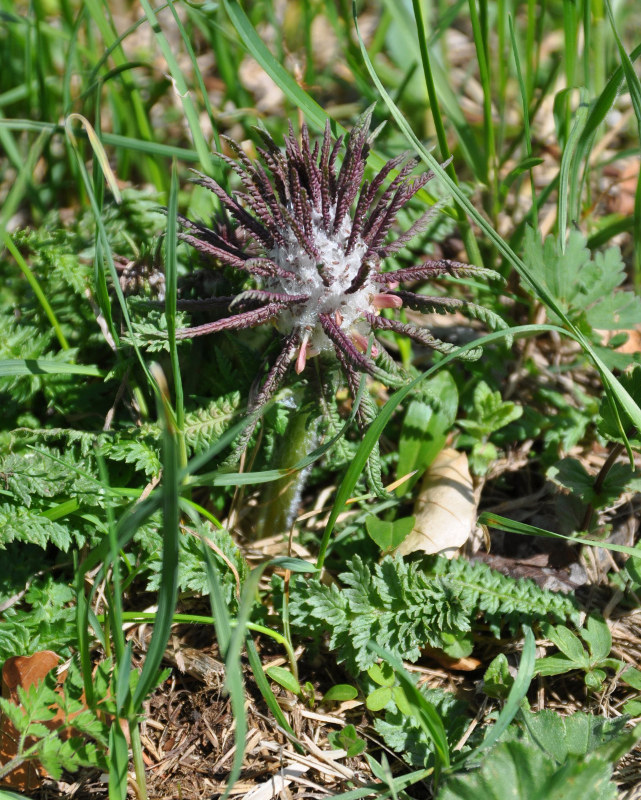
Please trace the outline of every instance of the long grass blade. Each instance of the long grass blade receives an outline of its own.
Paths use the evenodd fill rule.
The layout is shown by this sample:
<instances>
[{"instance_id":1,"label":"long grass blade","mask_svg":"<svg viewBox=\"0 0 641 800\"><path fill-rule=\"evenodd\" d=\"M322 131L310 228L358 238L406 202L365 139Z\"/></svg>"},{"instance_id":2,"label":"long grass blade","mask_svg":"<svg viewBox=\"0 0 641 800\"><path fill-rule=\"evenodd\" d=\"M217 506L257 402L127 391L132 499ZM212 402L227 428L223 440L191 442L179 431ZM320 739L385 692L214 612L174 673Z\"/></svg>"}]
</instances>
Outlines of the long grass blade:
<instances>
[{"instance_id":1,"label":"long grass blade","mask_svg":"<svg viewBox=\"0 0 641 800\"><path fill-rule=\"evenodd\" d=\"M526 149L526 153L529 159L533 158L532 143L530 125L530 116L527 90L522 73L521 64L516 39L512 16L508 14L508 20L511 46L515 64L517 80L521 97L524 130L523 135ZM532 215L531 213L532 226L536 229L538 226L538 204L534 176L530 168L530 179L532 203Z\"/></svg>"},{"instance_id":2,"label":"long grass blade","mask_svg":"<svg viewBox=\"0 0 641 800\"><path fill-rule=\"evenodd\" d=\"M141 4L146 15L161 51L168 64L175 91L182 105L192 138L199 157L200 164L205 173L212 174L212 158L210 149L205 139L200 125L198 113L190 93L188 84L176 58L160 26L155 12L147 0L141 0Z\"/></svg>"},{"instance_id":3,"label":"long grass blade","mask_svg":"<svg viewBox=\"0 0 641 800\"><path fill-rule=\"evenodd\" d=\"M420 692L409 674L398 659L374 642L370 642L369 646L382 660L393 668L408 701L411 715L429 739L434 743L437 759L436 776L442 768L447 769L450 765L450 758L449 745L442 719L434 707Z\"/></svg>"},{"instance_id":4,"label":"long grass blade","mask_svg":"<svg viewBox=\"0 0 641 800\"><path fill-rule=\"evenodd\" d=\"M174 388L176 433L178 442L180 468L185 467L187 462L187 453L184 435L184 399L182 379L176 339L177 276L177 220L178 186L177 168L174 160L172 164L165 241L165 312L167 323L167 331Z\"/></svg>"},{"instance_id":5,"label":"long grass blade","mask_svg":"<svg viewBox=\"0 0 641 800\"><path fill-rule=\"evenodd\" d=\"M5 232L2 237L4 243L18 265L34 293L53 328L60 345L63 350L69 350L69 345L63 332L59 322L50 304L35 275L15 245L9 234Z\"/></svg>"},{"instance_id":6,"label":"long grass blade","mask_svg":"<svg viewBox=\"0 0 641 800\"><path fill-rule=\"evenodd\" d=\"M639 550L631 547L579 536L568 536L506 518L490 512L483 512L478 519L478 524L493 528L510 533L533 536L562 539L572 543L577 543L621 553L638 558L641 554Z\"/></svg>"},{"instance_id":7,"label":"long grass blade","mask_svg":"<svg viewBox=\"0 0 641 800\"><path fill-rule=\"evenodd\" d=\"M574 157L579 140L588 115L588 106L585 96L585 92L581 91L580 103L575 115L574 121L564 148L560 166L558 200L558 233L561 252L565 252L567 238L568 204L576 216L571 221L574 225L578 225L579 207L579 202L577 198L578 180L578 165ZM573 173L574 180L570 182L570 173Z\"/></svg>"},{"instance_id":8,"label":"long grass blade","mask_svg":"<svg viewBox=\"0 0 641 800\"><path fill-rule=\"evenodd\" d=\"M272 54L265 43L260 37L246 15L238 0L223 0L223 5L228 16L237 32L244 47L284 92L293 105L300 110L311 125L319 132L323 131L328 116L322 107L311 98L309 94L302 89L294 79ZM340 126L333 122L333 131L336 136Z\"/></svg>"},{"instance_id":9,"label":"long grass blade","mask_svg":"<svg viewBox=\"0 0 641 800\"><path fill-rule=\"evenodd\" d=\"M171 633L172 619L177 600L178 588L179 516L179 469L177 436L173 421L173 414L168 413L168 400L166 387L163 387L164 376L157 374L156 379L160 386L164 388L159 405L159 414L164 429L162 458L163 462L162 482L163 532L161 577L159 590L157 618L143 667L133 698L133 707L138 710L156 682L160 665Z\"/></svg>"},{"instance_id":10,"label":"long grass blade","mask_svg":"<svg viewBox=\"0 0 641 800\"><path fill-rule=\"evenodd\" d=\"M632 104L636 116L639 138L641 143L641 81L635 71L630 57L624 47L617 30L610 0L605 0L605 5L612 31L616 41ZM633 233L635 248L634 264L635 270L635 281L637 285L641 284L641 173L637 180L634 210L635 223Z\"/></svg>"},{"instance_id":11,"label":"long grass blade","mask_svg":"<svg viewBox=\"0 0 641 800\"><path fill-rule=\"evenodd\" d=\"M362 54L373 81L402 132L423 160L443 182L469 215L479 226L521 277L532 285L540 300L552 310L563 322L567 327L566 335L571 335L591 358L600 374L606 393L613 407L618 402L626 411L637 428L641 429L641 409L599 357L591 343L568 318L556 300L536 277L532 275L525 264L505 241L498 235L484 218L451 180L433 156L424 148L383 86L370 60L360 34L354 3L353 14ZM632 463L633 457L625 432L621 428L621 433L627 443L628 454Z\"/></svg>"},{"instance_id":12,"label":"long grass blade","mask_svg":"<svg viewBox=\"0 0 641 800\"><path fill-rule=\"evenodd\" d=\"M522 702L530 686L534 673L536 654L536 643L531 628L524 626L524 645L517 675L511 688L506 701L496 722L489 730L480 746L465 758L465 762L473 762L481 751L491 748L499 739L511 723L518 712Z\"/></svg>"},{"instance_id":13,"label":"long grass blade","mask_svg":"<svg viewBox=\"0 0 641 800\"><path fill-rule=\"evenodd\" d=\"M13 359L11 360L0 360L0 377L50 374L73 374L97 377L104 377L104 372L94 366L59 362L52 359Z\"/></svg>"},{"instance_id":14,"label":"long grass blade","mask_svg":"<svg viewBox=\"0 0 641 800\"><path fill-rule=\"evenodd\" d=\"M453 181L458 185L458 180L454 165L450 159L451 155L447 140L447 136L440 110L429 53L420 0L412 0L413 9L415 15L420 55L429 103L436 132L441 159L445 162L450 161L445 168ZM483 262L478 245L462 208L456 204L455 210L468 256L472 263L482 266Z\"/></svg>"},{"instance_id":15,"label":"long grass blade","mask_svg":"<svg viewBox=\"0 0 641 800\"><path fill-rule=\"evenodd\" d=\"M225 684L230 697L235 723L235 738L236 748L228 778L227 787L220 800L227 800L242 769L247 731L247 722L244 705L245 701L241 664L240 660L242 648L247 634L247 624L255 599L259 581L266 564L254 569L244 584L235 626L227 650L225 662L226 671Z\"/></svg>"}]
</instances>

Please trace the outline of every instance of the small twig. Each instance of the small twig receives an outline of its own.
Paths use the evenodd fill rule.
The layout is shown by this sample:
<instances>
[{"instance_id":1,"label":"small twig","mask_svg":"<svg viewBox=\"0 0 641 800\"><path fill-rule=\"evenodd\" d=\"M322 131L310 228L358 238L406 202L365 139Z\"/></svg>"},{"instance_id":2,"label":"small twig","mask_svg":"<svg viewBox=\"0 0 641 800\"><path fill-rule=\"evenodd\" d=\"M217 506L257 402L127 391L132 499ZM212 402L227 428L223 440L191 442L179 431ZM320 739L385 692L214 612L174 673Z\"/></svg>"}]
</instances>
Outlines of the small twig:
<instances>
[{"instance_id":1,"label":"small twig","mask_svg":"<svg viewBox=\"0 0 641 800\"><path fill-rule=\"evenodd\" d=\"M606 477L619 456L624 451L624 444L617 443L613 447L610 453L601 468L595 480L593 488L595 494L599 494L603 487ZM591 502L587 507L584 517L582 521L580 530L585 531L589 531L592 520L596 510Z\"/></svg>"}]
</instances>

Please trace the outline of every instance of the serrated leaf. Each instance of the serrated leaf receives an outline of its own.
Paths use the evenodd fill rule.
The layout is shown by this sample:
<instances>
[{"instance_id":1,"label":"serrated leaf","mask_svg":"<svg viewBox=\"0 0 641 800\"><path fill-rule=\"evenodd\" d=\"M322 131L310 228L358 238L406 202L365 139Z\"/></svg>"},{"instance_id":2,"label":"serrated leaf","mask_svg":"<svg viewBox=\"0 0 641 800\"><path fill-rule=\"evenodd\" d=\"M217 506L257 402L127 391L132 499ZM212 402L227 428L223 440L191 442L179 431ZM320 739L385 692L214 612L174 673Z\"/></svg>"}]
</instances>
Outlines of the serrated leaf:
<instances>
[{"instance_id":1,"label":"serrated leaf","mask_svg":"<svg viewBox=\"0 0 641 800\"><path fill-rule=\"evenodd\" d=\"M595 757L586 762L581 760L568 760L561 767L536 747L519 742L507 742L497 745L484 759L480 770L470 774L448 780L437 796L437 800L514 800L584 800L588 797L603 800L614 800L617 795L616 786L610 781L612 765Z\"/></svg>"},{"instance_id":2,"label":"serrated leaf","mask_svg":"<svg viewBox=\"0 0 641 800\"><path fill-rule=\"evenodd\" d=\"M0 550L5 549L8 543L15 541L33 544L45 549L50 543L66 553L73 542L68 528L43 516L34 510L23 507L18 507L8 504L0 504Z\"/></svg>"},{"instance_id":3,"label":"serrated leaf","mask_svg":"<svg viewBox=\"0 0 641 800\"><path fill-rule=\"evenodd\" d=\"M582 318L592 329L615 330L632 327L641 320L641 299L627 292L615 292L616 288L626 280L625 266L618 248L610 248L602 253L596 253L592 256L586 245L586 240L582 233L576 230L570 231L564 254L556 237L550 234L542 244L539 233L528 227L525 234L524 259L532 273L550 292L561 308L573 322L580 322ZM552 320L556 321L555 315L551 313Z\"/></svg>"},{"instance_id":4,"label":"serrated leaf","mask_svg":"<svg viewBox=\"0 0 641 800\"><path fill-rule=\"evenodd\" d=\"M593 497L594 477L589 474L581 462L574 458L567 458L563 459L553 466L548 469L546 476L556 484L568 489L579 497L586 503L590 503Z\"/></svg>"},{"instance_id":5,"label":"serrated leaf","mask_svg":"<svg viewBox=\"0 0 641 800\"><path fill-rule=\"evenodd\" d=\"M557 656L549 656L535 660L535 674L546 676L550 676L564 674L570 671L581 668L576 662L563 655Z\"/></svg>"},{"instance_id":6,"label":"serrated leaf","mask_svg":"<svg viewBox=\"0 0 641 800\"><path fill-rule=\"evenodd\" d=\"M512 401L503 401L499 391L492 391L486 382L482 380L475 387L473 399L473 412L469 419L460 420L458 424L472 435L479 438L487 437L522 416L523 408Z\"/></svg>"},{"instance_id":7,"label":"serrated leaf","mask_svg":"<svg viewBox=\"0 0 641 800\"><path fill-rule=\"evenodd\" d=\"M353 671L367 670L376 661L368 643L374 642L403 660L418 661L425 646L444 648L444 633L458 639L471 629L472 621L481 616L493 634L498 636L505 628L515 633L525 621L579 621L578 607L573 597L543 590L530 580L515 581L478 562L473 564L463 559L429 558L412 562L396 557L384 557L379 564L370 565L357 557L346 563L346 570L338 576L344 587L325 586L316 579L295 579L290 591L290 619L296 630L307 636L329 633L331 648L337 650L337 657Z\"/></svg>"},{"instance_id":8,"label":"serrated leaf","mask_svg":"<svg viewBox=\"0 0 641 800\"><path fill-rule=\"evenodd\" d=\"M104 445L102 451L112 460L133 464L137 470L143 471L149 479L158 476L161 471L161 462L159 452L146 442L140 439L121 439L117 441Z\"/></svg>"},{"instance_id":9,"label":"serrated leaf","mask_svg":"<svg viewBox=\"0 0 641 800\"><path fill-rule=\"evenodd\" d=\"M631 292L619 291L608 296L604 296L591 308L586 311L586 318L592 329L605 330L612 330L631 329L641 321L641 305L639 297Z\"/></svg>"},{"instance_id":10,"label":"serrated leaf","mask_svg":"<svg viewBox=\"0 0 641 800\"><path fill-rule=\"evenodd\" d=\"M561 625L554 627L548 627L545 632L547 636L559 649L562 653L579 667L589 667L589 662L588 655L579 638L565 626Z\"/></svg>"},{"instance_id":11,"label":"serrated leaf","mask_svg":"<svg viewBox=\"0 0 641 800\"><path fill-rule=\"evenodd\" d=\"M593 614L588 616L585 626L580 631L581 638L587 643L590 650L591 658L592 663L599 663L608 657L612 646L612 638L610 630L606 620Z\"/></svg>"},{"instance_id":12,"label":"serrated leaf","mask_svg":"<svg viewBox=\"0 0 641 800\"><path fill-rule=\"evenodd\" d=\"M229 428L236 417L240 408L241 401L240 392L233 392L211 402L207 407L186 414L184 428L185 440L194 453L203 452Z\"/></svg>"}]
</instances>

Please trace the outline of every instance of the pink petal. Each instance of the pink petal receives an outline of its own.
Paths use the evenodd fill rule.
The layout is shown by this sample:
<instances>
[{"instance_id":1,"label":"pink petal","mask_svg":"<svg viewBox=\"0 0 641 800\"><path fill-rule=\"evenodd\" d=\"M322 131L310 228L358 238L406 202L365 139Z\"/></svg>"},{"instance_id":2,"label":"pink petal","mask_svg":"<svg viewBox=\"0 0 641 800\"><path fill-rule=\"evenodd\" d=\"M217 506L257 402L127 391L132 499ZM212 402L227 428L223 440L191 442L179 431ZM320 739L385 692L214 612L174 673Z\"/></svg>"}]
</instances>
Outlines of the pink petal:
<instances>
[{"instance_id":1,"label":"pink petal","mask_svg":"<svg viewBox=\"0 0 641 800\"><path fill-rule=\"evenodd\" d=\"M350 334L352 340L359 350L364 353L367 353L369 342L368 338L362 334L356 331L352 331ZM372 357L376 357L379 353L379 351L376 344L372 344L371 353L370 353Z\"/></svg>"},{"instance_id":2,"label":"pink petal","mask_svg":"<svg viewBox=\"0 0 641 800\"><path fill-rule=\"evenodd\" d=\"M399 297L394 295L383 293L371 295L370 303L376 308L382 309L385 308L400 308L402 305L402 299Z\"/></svg>"},{"instance_id":3,"label":"pink petal","mask_svg":"<svg viewBox=\"0 0 641 800\"><path fill-rule=\"evenodd\" d=\"M304 339L300 347L298 355L296 360L295 369L296 373L299 374L304 370L306 364L307 352L308 340Z\"/></svg>"}]
</instances>

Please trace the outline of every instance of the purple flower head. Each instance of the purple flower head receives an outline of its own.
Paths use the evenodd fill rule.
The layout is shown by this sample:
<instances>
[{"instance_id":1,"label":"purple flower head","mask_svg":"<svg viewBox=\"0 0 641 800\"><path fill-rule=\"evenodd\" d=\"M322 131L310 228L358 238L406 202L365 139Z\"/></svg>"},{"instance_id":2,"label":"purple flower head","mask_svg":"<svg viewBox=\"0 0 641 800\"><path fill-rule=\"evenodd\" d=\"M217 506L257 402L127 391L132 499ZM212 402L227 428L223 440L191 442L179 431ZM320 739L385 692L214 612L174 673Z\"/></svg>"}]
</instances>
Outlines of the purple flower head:
<instances>
[{"instance_id":1,"label":"purple flower head","mask_svg":"<svg viewBox=\"0 0 641 800\"><path fill-rule=\"evenodd\" d=\"M370 181L363 179L371 142L371 110L361 117L347 138L340 167L336 165L343 146L343 137L333 140L328 122L321 142L312 144L305 124L299 142L290 127L283 152L265 131L258 131L262 139L258 161L252 162L236 142L225 140L237 159L220 156L241 179L243 190L231 196L212 179L200 174L196 182L218 195L231 223L211 229L181 217L182 239L219 263L252 275L254 287L235 296L206 301L223 314L218 320L176 332L179 338L252 327L271 321L282 337L282 349L269 370L248 411L255 412L265 405L277 390L290 366L301 374L312 357L325 352L334 353L353 393L363 372L389 385L398 386L405 378L374 333L385 330L399 333L441 352L450 352L455 346L436 339L426 329L381 315L381 309L398 309L402 306L419 311L465 310L491 324L504 326L487 310L458 299L419 294L398 289L400 283L451 275L486 274L490 271L446 260L424 261L414 267L382 272L383 260L402 249L426 225L434 210L428 210L405 232L390 241L389 234L400 210L433 176L432 171L411 177L418 161L404 153L392 159Z\"/></svg>"}]
</instances>

